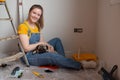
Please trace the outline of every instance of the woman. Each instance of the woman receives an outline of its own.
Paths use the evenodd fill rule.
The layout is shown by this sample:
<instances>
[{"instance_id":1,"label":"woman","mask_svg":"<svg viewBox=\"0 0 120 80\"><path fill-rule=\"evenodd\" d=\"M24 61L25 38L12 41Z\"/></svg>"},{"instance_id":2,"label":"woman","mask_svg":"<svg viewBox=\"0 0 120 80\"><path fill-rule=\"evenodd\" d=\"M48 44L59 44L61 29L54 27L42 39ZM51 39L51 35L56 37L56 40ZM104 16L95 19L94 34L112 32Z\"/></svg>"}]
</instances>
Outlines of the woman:
<instances>
[{"instance_id":1,"label":"woman","mask_svg":"<svg viewBox=\"0 0 120 80\"><path fill-rule=\"evenodd\" d=\"M43 28L44 27L43 20L43 10L42 6L36 4L32 6L29 11L28 17L26 21L23 22L25 23L20 24L18 28L18 34L22 43L22 45L26 54L29 64L35 66L50 65L54 65L64 68L76 69L77 70L81 69L81 65L80 63L75 61L71 59L65 58L65 56L63 46L61 40L59 38L55 38L49 41L48 43L44 41L43 37L41 36L40 32ZM49 50L47 50L49 51L41 54L37 53L33 55L33 50L39 45L47 45Z\"/></svg>"}]
</instances>

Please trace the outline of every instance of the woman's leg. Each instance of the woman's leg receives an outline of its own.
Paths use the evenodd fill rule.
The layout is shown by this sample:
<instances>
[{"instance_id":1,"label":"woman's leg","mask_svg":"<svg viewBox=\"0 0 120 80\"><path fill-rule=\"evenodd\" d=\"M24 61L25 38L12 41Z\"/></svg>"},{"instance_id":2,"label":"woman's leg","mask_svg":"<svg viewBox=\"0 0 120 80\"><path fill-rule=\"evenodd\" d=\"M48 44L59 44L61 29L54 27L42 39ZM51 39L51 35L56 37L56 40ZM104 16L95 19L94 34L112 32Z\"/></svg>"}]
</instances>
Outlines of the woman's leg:
<instances>
[{"instance_id":1,"label":"woman's leg","mask_svg":"<svg viewBox=\"0 0 120 80\"><path fill-rule=\"evenodd\" d=\"M60 67L71 69L76 69L77 70L81 69L81 64L80 63L73 60L74 59L67 58L59 54L52 54L51 56L53 60L53 63L56 65Z\"/></svg>"},{"instance_id":2,"label":"woman's leg","mask_svg":"<svg viewBox=\"0 0 120 80\"><path fill-rule=\"evenodd\" d=\"M58 38L54 38L49 41L47 42L51 45L52 45L57 52L62 55L65 56L64 50L61 40Z\"/></svg>"},{"instance_id":3,"label":"woman's leg","mask_svg":"<svg viewBox=\"0 0 120 80\"><path fill-rule=\"evenodd\" d=\"M31 51L30 53L26 53L28 54L26 55L29 63L30 65L37 66L47 65L51 65L52 64L51 59L49 55L51 53L47 53L39 54L40 53L33 54Z\"/></svg>"},{"instance_id":4,"label":"woman's leg","mask_svg":"<svg viewBox=\"0 0 120 80\"><path fill-rule=\"evenodd\" d=\"M27 57L30 64L31 65L36 66L49 65L55 65L60 67L74 69L78 70L81 69L81 64L80 63L68 58L66 58L63 56L59 54L53 53L46 53L42 54L33 54L35 55L31 54L28 54Z\"/></svg>"}]
</instances>

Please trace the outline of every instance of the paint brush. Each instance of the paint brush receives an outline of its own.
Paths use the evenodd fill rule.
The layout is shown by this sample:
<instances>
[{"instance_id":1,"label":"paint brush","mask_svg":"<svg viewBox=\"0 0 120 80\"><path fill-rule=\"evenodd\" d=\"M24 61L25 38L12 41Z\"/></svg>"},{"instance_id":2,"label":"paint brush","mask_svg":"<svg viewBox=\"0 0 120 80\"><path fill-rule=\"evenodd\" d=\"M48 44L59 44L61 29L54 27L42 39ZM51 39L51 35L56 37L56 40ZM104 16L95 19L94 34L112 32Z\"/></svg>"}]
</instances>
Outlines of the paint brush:
<instances>
[{"instance_id":1,"label":"paint brush","mask_svg":"<svg viewBox=\"0 0 120 80\"><path fill-rule=\"evenodd\" d=\"M38 72L34 71L31 72L36 76L40 78L44 78L44 76Z\"/></svg>"}]
</instances>

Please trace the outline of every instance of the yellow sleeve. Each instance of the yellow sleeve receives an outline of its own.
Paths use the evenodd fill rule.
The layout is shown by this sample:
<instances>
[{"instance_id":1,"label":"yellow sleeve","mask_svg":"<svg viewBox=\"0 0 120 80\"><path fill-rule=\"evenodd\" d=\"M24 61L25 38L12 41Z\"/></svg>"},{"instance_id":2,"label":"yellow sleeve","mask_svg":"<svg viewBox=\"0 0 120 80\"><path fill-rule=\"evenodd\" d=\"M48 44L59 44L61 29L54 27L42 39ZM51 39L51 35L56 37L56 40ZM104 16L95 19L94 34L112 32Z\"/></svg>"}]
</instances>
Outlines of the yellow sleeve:
<instances>
[{"instance_id":1,"label":"yellow sleeve","mask_svg":"<svg viewBox=\"0 0 120 80\"><path fill-rule=\"evenodd\" d=\"M24 24L20 24L18 27L18 34L28 34L28 29L26 25Z\"/></svg>"}]
</instances>

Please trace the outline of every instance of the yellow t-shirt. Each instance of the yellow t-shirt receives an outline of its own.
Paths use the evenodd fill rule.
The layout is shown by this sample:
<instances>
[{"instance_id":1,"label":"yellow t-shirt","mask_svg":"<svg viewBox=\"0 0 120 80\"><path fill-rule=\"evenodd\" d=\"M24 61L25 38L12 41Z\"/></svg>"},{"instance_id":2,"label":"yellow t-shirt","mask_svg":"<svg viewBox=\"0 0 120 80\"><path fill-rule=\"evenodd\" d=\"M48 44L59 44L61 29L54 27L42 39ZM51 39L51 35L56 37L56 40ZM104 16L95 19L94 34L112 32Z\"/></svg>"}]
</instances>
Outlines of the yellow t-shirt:
<instances>
[{"instance_id":1,"label":"yellow t-shirt","mask_svg":"<svg viewBox=\"0 0 120 80\"><path fill-rule=\"evenodd\" d=\"M38 27L36 25L35 28L30 27L27 21L25 21L25 22L19 25L18 30L18 34L27 34L28 36L28 34L29 29L31 33L39 33Z\"/></svg>"}]
</instances>

